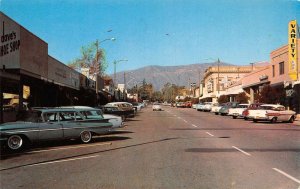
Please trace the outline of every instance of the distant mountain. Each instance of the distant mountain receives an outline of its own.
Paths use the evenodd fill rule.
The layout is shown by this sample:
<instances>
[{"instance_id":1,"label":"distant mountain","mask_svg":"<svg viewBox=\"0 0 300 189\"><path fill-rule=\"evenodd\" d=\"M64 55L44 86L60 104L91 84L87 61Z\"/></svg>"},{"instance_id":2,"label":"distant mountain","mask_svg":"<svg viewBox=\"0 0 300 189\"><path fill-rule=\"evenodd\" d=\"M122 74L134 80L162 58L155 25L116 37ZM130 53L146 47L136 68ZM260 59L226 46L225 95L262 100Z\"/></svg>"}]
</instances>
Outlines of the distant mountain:
<instances>
[{"instance_id":1,"label":"distant mountain","mask_svg":"<svg viewBox=\"0 0 300 189\"><path fill-rule=\"evenodd\" d=\"M211 66L217 66L217 63L201 63L195 64L176 66L148 66L141 68L135 70L125 71L125 76L127 88L131 88L135 85L141 85L142 81L145 79L147 83L152 83L155 90L161 90L166 83L176 84L176 85L189 87L189 83L199 83L199 77L201 81L202 80L206 69ZM118 72L116 75L117 83L124 83L124 72ZM231 64L220 62L220 66L231 65ZM112 79L115 76L111 75Z\"/></svg>"}]
</instances>

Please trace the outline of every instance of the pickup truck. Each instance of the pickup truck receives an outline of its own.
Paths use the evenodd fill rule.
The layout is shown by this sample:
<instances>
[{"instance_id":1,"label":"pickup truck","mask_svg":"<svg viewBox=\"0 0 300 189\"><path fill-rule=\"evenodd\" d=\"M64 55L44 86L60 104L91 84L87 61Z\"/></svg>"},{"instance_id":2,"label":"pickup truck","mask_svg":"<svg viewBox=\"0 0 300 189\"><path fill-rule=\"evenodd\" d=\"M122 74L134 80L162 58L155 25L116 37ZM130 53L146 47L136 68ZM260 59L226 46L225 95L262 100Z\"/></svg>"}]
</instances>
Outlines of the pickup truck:
<instances>
[{"instance_id":1,"label":"pickup truck","mask_svg":"<svg viewBox=\"0 0 300 189\"><path fill-rule=\"evenodd\" d=\"M265 105L261 105L259 109L255 110L253 110L253 122L264 121L269 121L272 123L274 123L278 121L284 122L288 122L293 123L295 119L296 112L289 110L285 110L285 107L281 105L267 104L263 104Z\"/></svg>"}]
</instances>

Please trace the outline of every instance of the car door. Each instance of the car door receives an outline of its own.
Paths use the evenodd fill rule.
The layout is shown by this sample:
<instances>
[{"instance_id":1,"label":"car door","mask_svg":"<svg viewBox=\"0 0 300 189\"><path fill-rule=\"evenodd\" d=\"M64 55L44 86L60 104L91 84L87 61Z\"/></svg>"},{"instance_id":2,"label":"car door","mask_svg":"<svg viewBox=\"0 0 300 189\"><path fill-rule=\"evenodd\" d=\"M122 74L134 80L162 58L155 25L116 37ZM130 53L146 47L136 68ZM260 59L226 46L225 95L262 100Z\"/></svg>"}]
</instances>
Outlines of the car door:
<instances>
[{"instance_id":1,"label":"car door","mask_svg":"<svg viewBox=\"0 0 300 189\"><path fill-rule=\"evenodd\" d=\"M61 119L61 123L63 128L63 135L65 139L70 138L74 138L79 137L81 132L84 130L80 120L84 120L83 119L76 111L65 111L59 113Z\"/></svg>"},{"instance_id":2,"label":"car door","mask_svg":"<svg viewBox=\"0 0 300 189\"><path fill-rule=\"evenodd\" d=\"M39 126L39 139L42 140L50 140L61 139L63 138L63 134L62 125L60 122L60 120L57 112L45 112L47 113L43 113L44 121L45 122L40 123Z\"/></svg>"}]
</instances>

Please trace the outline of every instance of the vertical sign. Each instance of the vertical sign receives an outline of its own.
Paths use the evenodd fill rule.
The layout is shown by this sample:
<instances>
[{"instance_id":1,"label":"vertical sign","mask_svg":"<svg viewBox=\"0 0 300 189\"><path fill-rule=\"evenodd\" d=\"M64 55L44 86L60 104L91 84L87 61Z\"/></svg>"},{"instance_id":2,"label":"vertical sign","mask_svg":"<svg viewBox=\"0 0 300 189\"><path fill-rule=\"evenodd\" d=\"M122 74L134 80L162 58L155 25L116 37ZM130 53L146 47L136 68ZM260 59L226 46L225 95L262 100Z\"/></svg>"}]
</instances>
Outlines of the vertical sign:
<instances>
[{"instance_id":1,"label":"vertical sign","mask_svg":"<svg viewBox=\"0 0 300 189\"><path fill-rule=\"evenodd\" d=\"M296 20L293 20L289 22L288 31L288 55L289 75L292 81L293 80L297 80L298 78L298 71L297 52L297 25Z\"/></svg>"}]
</instances>

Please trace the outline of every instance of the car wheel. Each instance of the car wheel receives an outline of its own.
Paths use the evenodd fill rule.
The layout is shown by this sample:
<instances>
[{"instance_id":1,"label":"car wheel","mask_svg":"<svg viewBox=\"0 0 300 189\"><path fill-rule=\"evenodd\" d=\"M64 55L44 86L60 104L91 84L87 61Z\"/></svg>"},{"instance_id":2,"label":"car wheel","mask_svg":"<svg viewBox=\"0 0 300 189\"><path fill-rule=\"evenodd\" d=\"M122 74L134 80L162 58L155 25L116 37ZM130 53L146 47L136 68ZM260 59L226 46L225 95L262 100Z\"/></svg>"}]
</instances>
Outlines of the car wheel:
<instances>
[{"instance_id":1,"label":"car wheel","mask_svg":"<svg viewBox=\"0 0 300 189\"><path fill-rule=\"evenodd\" d=\"M238 116L233 116L233 119L236 119L237 117Z\"/></svg>"},{"instance_id":2,"label":"car wheel","mask_svg":"<svg viewBox=\"0 0 300 189\"><path fill-rule=\"evenodd\" d=\"M254 121L252 122L257 123L257 120L255 119L252 120Z\"/></svg>"},{"instance_id":3,"label":"car wheel","mask_svg":"<svg viewBox=\"0 0 300 189\"><path fill-rule=\"evenodd\" d=\"M7 145L10 150L19 150L23 148L24 144L24 140L21 136L17 135L13 135L9 137L7 141Z\"/></svg>"},{"instance_id":4,"label":"car wheel","mask_svg":"<svg viewBox=\"0 0 300 189\"><path fill-rule=\"evenodd\" d=\"M248 118L246 117L244 117L244 120L248 120Z\"/></svg>"},{"instance_id":5,"label":"car wheel","mask_svg":"<svg viewBox=\"0 0 300 189\"><path fill-rule=\"evenodd\" d=\"M277 119L278 118L274 117L269 121L272 123L276 123Z\"/></svg>"},{"instance_id":6,"label":"car wheel","mask_svg":"<svg viewBox=\"0 0 300 189\"><path fill-rule=\"evenodd\" d=\"M291 117L288 122L291 123L293 123L295 119L294 116L291 116Z\"/></svg>"},{"instance_id":7,"label":"car wheel","mask_svg":"<svg viewBox=\"0 0 300 189\"><path fill-rule=\"evenodd\" d=\"M215 115L218 115L217 111L216 113L215 111Z\"/></svg>"},{"instance_id":8,"label":"car wheel","mask_svg":"<svg viewBox=\"0 0 300 189\"><path fill-rule=\"evenodd\" d=\"M125 119L125 115L122 115L121 117L122 121L125 121L126 117Z\"/></svg>"},{"instance_id":9,"label":"car wheel","mask_svg":"<svg viewBox=\"0 0 300 189\"><path fill-rule=\"evenodd\" d=\"M91 141L92 137L92 135L90 131L83 131L82 133L81 131L80 138L83 143L89 143Z\"/></svg>"}]
</instances>

